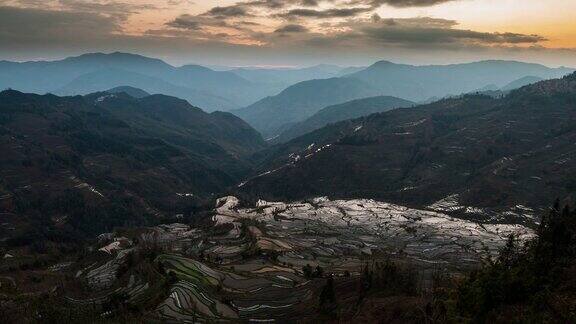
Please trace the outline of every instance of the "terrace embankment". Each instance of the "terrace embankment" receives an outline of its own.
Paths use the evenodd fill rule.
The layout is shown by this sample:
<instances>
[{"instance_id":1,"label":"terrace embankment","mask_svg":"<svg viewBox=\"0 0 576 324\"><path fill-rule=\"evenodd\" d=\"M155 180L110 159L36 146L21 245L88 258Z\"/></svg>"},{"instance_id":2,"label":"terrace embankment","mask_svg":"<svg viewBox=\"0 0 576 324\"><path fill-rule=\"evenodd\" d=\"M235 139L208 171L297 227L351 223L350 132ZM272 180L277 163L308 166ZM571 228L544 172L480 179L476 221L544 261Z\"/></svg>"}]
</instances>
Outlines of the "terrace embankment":
<instances>
[{"instance_id":1,"label":"terrace embankment","mask_svg":"<svg viewBox=\"0 0 576 324\"><path fill-rule=\"evenodd\" d=\"M263 321L314 322L328 310L333 313L324 301L331 298L331 291L338 295L340 318L352 318L368 309L379 309L396 297L421 306L427 302L414 289L425 291L434 285L434 277L438 272L455 277L479 266L482 260L495 256L511 234L522 241L532 238L534 234L530 228L516 224L479 223L454 217L441 210L439 203L424 211L367 199L345 200L314 199L293 203L258 201L253 207L242 207L238 198L230 196L218 199L215 208L202 225L168 224L147 228L128 229L102 234L84 257L51 266L48 272L70 278L62 287L50 291L64 306L98 313L102 318L111 318L123 312L146 309L145 313L136 313L140 320L166 322ZM393 291L393 295L376 296L367 307L367 287L377 285Z\"/></svg>"}]
</instances>

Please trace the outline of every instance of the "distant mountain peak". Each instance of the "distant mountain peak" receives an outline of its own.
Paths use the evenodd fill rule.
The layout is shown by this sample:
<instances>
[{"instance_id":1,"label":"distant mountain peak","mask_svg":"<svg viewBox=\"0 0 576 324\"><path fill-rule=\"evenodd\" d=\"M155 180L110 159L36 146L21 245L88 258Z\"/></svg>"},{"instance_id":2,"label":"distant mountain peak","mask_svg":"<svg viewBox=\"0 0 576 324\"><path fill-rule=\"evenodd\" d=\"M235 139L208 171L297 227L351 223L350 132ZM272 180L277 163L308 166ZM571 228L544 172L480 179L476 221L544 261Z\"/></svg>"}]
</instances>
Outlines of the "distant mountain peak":
<instances>
[{"instance_id":1,"label":"distant mountain peak","mask_svg":"<svg viewBox=\"0 0 576 324\"><path fill-rule=\"evenodd\" d=\"M341 67L337 65L329 64L316 64L318 65L311 66L307 69L314 69L331 70L336 70L341 69Z\"/></svg>"},{"instance_id":2,"label":"distant mountain peak","mask_svg":"<svg viewBox=\"0 0 576 324\"><path fill-rule=\"evenodd\" d=\"M215 72L214 70L210 69L210 68L195 64L189 64L181 67L181 69L187 70L198 71Z\"/></svg>"},{"instance_id":3,"label":"distant mountain peak","mask_svg":"<svg viewBox=\"0 0 576 324\"><path fill-rule=\"evenodd\" d=\"M99 52L80 54L82 55L70 57L71 58L99 58L103 57L116 58L120 57L139 58L147 58L147 57L137 54L115 51L117 52L107 53Z\"/></svg>"},{"instance_id":4,"label":"distant mountain peak","mask_svg":"<svg viewBox=\"0 0 576 324\"><path fill-rule=\"evenodd\" d=\"M19 96L23 95L23 93L19 91L11 89L7 89L0 91L0 98L2 98L4 99Z\"/></svg>"},{"instance_id":5,"label":"distant mountain peak","mask_svg":"<svg viewBox=\"0 0 576 324\"><path fill-rule=\"evenodd\" d=\"M139 88L128 86L120 86L107 90L106 92L111 94L124 93L132 97L140 99L146 97L150 95L149 93Z\"/></svg>"},{"instance_id":6,"label":"distant mountain peak","mask_svg":"<svg viewBox=\"0 0 576 324\"><path fill-rule=\"evenodd\" d=\"M122 52L105 53L99 52L94 53L88 53L77 56L68 57L62 61L67 62L85 62L106 63L110 63L125 62L133 64L134 63L151 63L157 66L168 67L173 67L165 62L159 59L147 57L142 55Z\"/></svg>"},{"instance_id":7,"label":"distant mountain peak","mask_svg":"<svg viewBox=\"0 0 576 324\"><path fill-rule=\"evenodd\" d=\"M386 60L381 60L376 62L371 66L374 67L379 67L390 66L397 65L396 63Z\"/></svg>"},{"instance_id":8,"label":"distant mountain peak","mask_svg":"<svg viewBox=\"0 0 576 324\"><path fill-rule=\"evenodd\" d=\"M5 89L1 91L0 90L0 95L7 95L16 94L23 93L21 92L20 91L8 88L9 89Z\"/></svg>"}]
</instances>

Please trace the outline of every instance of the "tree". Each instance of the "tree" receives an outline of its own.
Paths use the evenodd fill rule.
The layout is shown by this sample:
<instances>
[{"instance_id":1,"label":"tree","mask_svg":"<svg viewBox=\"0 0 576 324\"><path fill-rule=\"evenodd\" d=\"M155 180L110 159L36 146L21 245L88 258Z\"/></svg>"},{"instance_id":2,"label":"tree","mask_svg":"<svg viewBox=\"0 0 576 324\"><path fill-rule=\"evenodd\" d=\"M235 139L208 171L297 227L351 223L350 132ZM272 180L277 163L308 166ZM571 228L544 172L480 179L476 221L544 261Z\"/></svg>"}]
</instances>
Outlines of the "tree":
<instances>
[{"instance_id":1,"label":"tree","mask_svg":"<svg viewBox=\"0 0 576 324\"><path fill-rule=\"evenodd\" d=\"M317 266L315 269L313 276L317 278L321 278L323 275L323 268L318 265Z\"/></svg>"},{"instance_id":2,"label":"tree","mask_svg":"<svg viewBox=\"0 0 576 324\"><path fill-rule=\"evenodd\" d=\"M303 266L302 270L305 278L309 279L313 277L313 270L310 264L305 264L307 265Z\"/></svg>"},{"instance_id":3,"label":"tree","mask_svg":"<svg viewBox=\"0 0 576 324\"><path fill-rule=\"evenodd\" d=\"M337 304L336 301L336 296L334 284L334 280L332 276L329 276L327 280L325 285L322 290L319 297L320 311L323 314L334 316L336 315Z\"/></svg>"},{"instance_id":4,"label":"tree","mask_svg":"<svg viewBox=\"0 0 576 324\"><path fill-rule=\"evenodd\" d=\"M518 249L516 239L510 236L495 262L473 273L458 289L456 304L459 312L458 316L480 322L496 321L501 322L528 322L532 323L553 322L569 323L576 322L576 316L572 310L576 302L576 295L566 292L574 290L573 277L576 266L576 213L568 207L561 208L557 199L547 216L542 219L537 238L528 243L523 250ZM557 304L560 299L563 304Z\"/></svg>"},{"instance_id":5,"label":"tree","mask_svg":"<svg viewBox=\"0 0 576 324\"><path fill-rule=\"evenodd\" d=\"M518 258L518 249L516 241L516 237L511 233L508 237L506 245L501 249L499 255L498 262L504 266L504 267L509 268L516 263L516 261Z\"/></svg>"}]
</instances>

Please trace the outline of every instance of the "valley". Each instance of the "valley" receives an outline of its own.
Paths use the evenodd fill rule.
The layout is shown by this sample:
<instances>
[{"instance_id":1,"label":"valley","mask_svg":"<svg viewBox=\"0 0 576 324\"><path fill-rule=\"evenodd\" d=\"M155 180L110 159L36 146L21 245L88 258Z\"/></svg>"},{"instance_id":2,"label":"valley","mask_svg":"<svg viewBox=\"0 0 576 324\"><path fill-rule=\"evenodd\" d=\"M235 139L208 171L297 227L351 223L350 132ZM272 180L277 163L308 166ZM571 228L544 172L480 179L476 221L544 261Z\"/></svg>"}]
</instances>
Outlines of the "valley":
<instances>
[{"instance_id":1,"label":"valley","mask_svg":"<svg viewBox=\"0 0 576 324\"><path fill-rule=\"evenodd\" d=\"M116 53L68 59L86 68L67 88L71 96L43 95L10 90L0 92L0 314L0 322L57 322L66 317L70 322L225 323L251 322L308 323L339 322L458 323L480 318L487 300L525 291L516 300L533 303L543 284L553 288L545 296L551 306L563 295L571 307L570 280L550 281L545 264L568 278L572 243L575 160L576 74L545 80L538 76L515 77L530 72L548 78L568 71L518 63L493 62L437 67L417 67L381 62L364 69L323 66L274 72L244 69L215 72L192 64L176 68L145 58ZM156 79L161 75L190 89L222 83L232 94L238 95L234 73L270 84L298 81L279 93L240 110L208 112L191 104L193 97L175 97ZM423 104L415 103L434 93L425 93L411 101L387 95L413 93L415 87L432 87L407 81L413 75L461 74L495 67L508 69L506 77L491 73L456 88L453 76L444 76L445 85L463 94L451 95L444 89L431 89L446 98ZM402 80L389 89L379 77L389 73ZM500 316L510 308L491 305L491 316ZM571 318L561 310L542 312L548 316ZM65 61L39 64L58 70ZM113 71L120 63L133 72ZM490 284L515 286L501 291ZM499 85L479 87L490 79ZM305 80L315 74L331 78Z\"/></svg>"},{"instance_id":2,"label":"valley","mask_svg":"<svg viewBox=\"0 0 576 324\"><path fill-rule=\"evenodd\" d=\"M502 98L495 98L480 94L469 94L411 108L399 109L333 124L258 153L256 161L258 168L254 175L239 184L238 191L249 197L272 200L296 200L315 195L328 195L335 198L371 198L421 208L450 196L458 197L458 205L485 210L485 215L520 205L526 206L539 213L545 213L551 201L559 197L571 197L570 179L574 173L575 135L572 125L576 116L574 101L576 80L573 74L560 79L548 80L521 88Z\"/></svg>"}]
</instances>

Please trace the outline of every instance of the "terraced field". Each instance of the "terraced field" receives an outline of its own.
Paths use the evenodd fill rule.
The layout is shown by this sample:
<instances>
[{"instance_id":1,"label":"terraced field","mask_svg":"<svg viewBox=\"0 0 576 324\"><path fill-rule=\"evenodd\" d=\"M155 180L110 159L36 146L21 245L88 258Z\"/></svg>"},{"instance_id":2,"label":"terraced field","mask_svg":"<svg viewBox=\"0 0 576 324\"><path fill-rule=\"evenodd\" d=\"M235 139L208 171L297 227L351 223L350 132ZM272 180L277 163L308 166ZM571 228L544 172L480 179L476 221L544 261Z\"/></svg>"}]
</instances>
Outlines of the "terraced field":
<instances>
[{"instance_id":1,"label":"terraced field","mask_svg":"<svg viewBox=\"0 0 576 324\"><path fill-rule=\"evenodd\" d=\"M382 257L406 258L426 272L440 267L461 271L476 266L481 259L495 254L504 243L508 235L513 234L522 240L532 237L532 230L520 225L494 224L481 224L455 218L434 210L416 210L371 200L333 201L324 198L289 204L260 201L254 208L238 208L239 202L235 197L226 197L218 200L213 221L217 225L232 224L231 229L227 234L202 240L203 249L211 260L211 265L182 256L164 255L159 259L179 278L170 298L159 308L163 315L174 320L189 319L191 309L197 318L251 319L261 321L296 318L301 314L308 313L316 307L319 287L318 281L304 278L303 266L321 267L336 276L359 275L366 263ZM251 257L239 257L242 253L255 248L258 253Z\"/></svg>"},{"instance_id":2,"label":"terraced field","mask_svg":"<svg viewBox=\"0 0 576 324\"><path fill-rule=\"evenodd\" d=\"M177 321L190 320L190 316L195 316L195 320L225 319L270 319L271 315L275 318L286 316L302 305L300 304L310 299L313 293L310 291L311 285L296 274L295 270L278 266L264 261L231 265L220 270L215 270L198 261L174 255L161 255L158 261L164 263L167 271L173 271L178 278L178 282L173 286L170 296L159 306L158 311L164 318Z\"/></svg>"},{"instance_id":3,"label":"terraced field","mask_svg":"<svg viewBox=\"0 0 576 324\"><path fill-rule=\"evenodd\" d=\"M234 197L225 197L218 200L212 219L212 227L194 227L184 224L173 224L143 229L127 238L113 233L103 235L94 250L98 257L53 268L57 272L73 272L76 279L84 282L93 290L89 295L64 294L69 305L100 308L104 317L111 315L110 304L121 296L126 304L151 306L152 311L144 315L148 321L194 323L253 321L258 322L308 320L306 316L317 313L319 296L329 275L339 279L345 290L356 289L353 278L360 278L365 265L386 260L400 260L417 268L423 279L439 268L457 273L476 267L482 259L495 254L503 245L508 235L513 234L521 240L533 237L533 231L521 225L477 223L452 217L439 211L449 203L438 203L426 211L370 200L331 200L320 198L302 202L288 203L259 201L253 208L239 208L240 201ZM142 264L134 261L135 255L150 255L149 249L164 251ZM313 274L304 272L305 267L316 269ZM113 244L120 241L136 243Z\"/></svg>"},{"instance_id":4,"label":"terraced field","mask_svg":"<svg viewBox=\"0 0 576 324\"><path fill-rule=\"evenodd\" d=\"M281 261L297 266L314 260L324 265L341 266L347 262L358 263L346 258L352 256L356 258L368 256L378 251L384 251L392 255L405 255L419 263L458 265L461 267L474 266L485 256L486 251L495 254L509 235L513 234L523 241L533 236L532 230L522 225L496 224L482 224L460 219L432 210L418 210L392 204L368 200L343 200L331 201L325 198L320 198L307 202L287 204L259 201L255 209L237 209L229 206L237 206L237 198L227 197L220 200L221 207L217 208L217 213L213 218L216 223L236 223L246 219L263 223L267 235L257 235L258 244L263 250L282 251Z\"/></svg>"}]
</instances>

